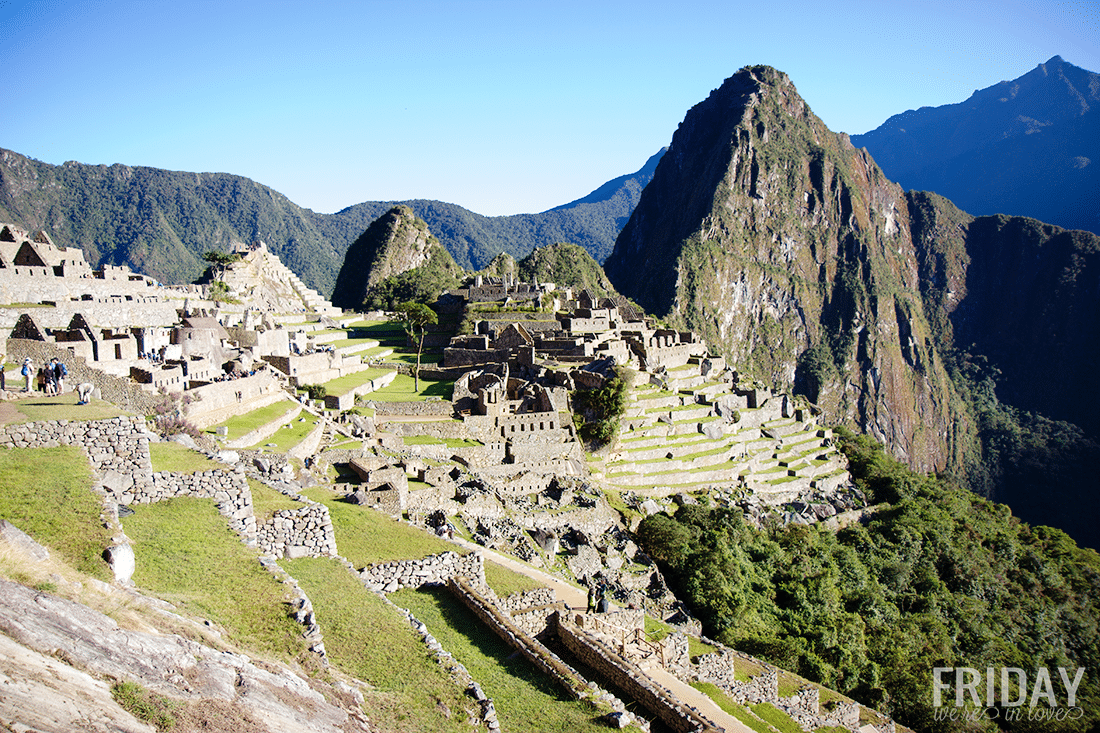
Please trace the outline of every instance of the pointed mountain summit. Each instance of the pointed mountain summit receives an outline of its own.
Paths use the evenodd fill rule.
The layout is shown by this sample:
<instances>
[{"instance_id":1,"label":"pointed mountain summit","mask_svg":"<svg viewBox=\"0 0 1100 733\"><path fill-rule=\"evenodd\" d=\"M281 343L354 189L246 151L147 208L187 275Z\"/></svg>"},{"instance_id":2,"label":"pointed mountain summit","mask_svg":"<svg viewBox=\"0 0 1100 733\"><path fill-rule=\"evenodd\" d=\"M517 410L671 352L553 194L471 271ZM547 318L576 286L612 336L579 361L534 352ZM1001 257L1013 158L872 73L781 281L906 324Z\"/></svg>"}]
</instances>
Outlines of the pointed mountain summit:
<instances>
[{"instance_id":1,"label":"pointed mountain summit","mask_svg":"<svg viewBox=\"0 0 1100 733\"><path fill-rule=\"evenodd\" d=\"M430 265L449 271L459 270L450 254L429 231L428 225L407 206L399 205L392 208L372 223L350 246L337 278L332 302L342 308L353 309L361 308L367 295L388 279Z\"/></svg>"},{"instance_id":2,"label":"pointed mountain summit","mask_svg":"<svg viewBox=\"0 0 1100 733\"><path fill-rule=\"evenodd\" d=\"M1064 528L1086 545L1100 546L1096 511L1083 501L1096 485L1093 466L1100 455L1100 396L1091 377L1100 354L1100 237L1019 217L973 217L934 193L909 192L887 179L867 151L854 148L846 135L831 132L808 108L787 76L769 67L746 67L686 114L604 267L615 289L676 327L697 331L744 375L805 395L826 411L827 420L850 425L877 438L915 469L952 472L981 492L1011 504L1025 520Z\"/></svg>"},{"instance_id":3,"label":"pointed mountain summit","mask_svg":"<svg viewBox=\"0 0 1100 733\"><path fill-rule=\"evenodd\" d=\"M851 423L879 438L913 465L924 470L942 469L954 460L955 445L945 446L939 436L952 433L959 416L950 407L953 389L941 362L930 354L931 329L922 316L915 253L908 227L908 210L903 189L886 179L868 155L853 148L846 136L831 132L810 110L786 75L767 66L745 67L687 113L604 268L620 293L677 325L698 331L744 372L772 384L793 387L824 407L833 420Z\"/></svg>"},{"instance_id":4,"label":"pointed mountain summit","mask_svg":"<svg viewBox=\"0 0 1100 733\"><path fill-rule=\"evenodd\" d=\"M1018 78L975 91L971 97L960 103L909 111L893 116L873 131L851 137L854 145L867 148L887 175L909 190L927 190L941 194L969 213L983 215L1000 213L1033 217L1063 227L1100 233L1100 210L1095 206L1100 194L1100 74L1082 69L1056 56Z\"/></svg>"}]
</instances>

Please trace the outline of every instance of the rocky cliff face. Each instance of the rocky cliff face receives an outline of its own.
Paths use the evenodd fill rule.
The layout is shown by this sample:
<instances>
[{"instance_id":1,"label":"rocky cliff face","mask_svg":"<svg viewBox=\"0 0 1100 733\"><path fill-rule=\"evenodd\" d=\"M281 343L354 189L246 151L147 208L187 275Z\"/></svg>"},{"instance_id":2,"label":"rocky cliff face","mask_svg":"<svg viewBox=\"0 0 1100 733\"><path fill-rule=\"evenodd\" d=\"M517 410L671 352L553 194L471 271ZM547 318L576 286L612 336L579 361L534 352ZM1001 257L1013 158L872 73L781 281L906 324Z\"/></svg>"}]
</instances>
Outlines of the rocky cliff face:
<instances>
[{"instance_id":1,"label":"rocky cliff face","mask_svg":"<svg viewBox=\"0 0 1100 733\"><path fill-rule=\"evenodd\" d=\"M399 205L392 208L370 225L367 229L350 247L338 275L332 298L333 304L346 309L360 309L368 292L388 278L424 266L432 259L445 260L454 268L453 259L430 232L427 225L407 206Z\"/></svg>"},{"instance_id":2,"label":"rocky cliff face","mask_svg":"<svg viewBox=\"0 0 1100 733\"><path fill-rule=\"evenodd\" d=\"M888 180L867 153L856 150L844 135L833 134L808 108L787 76L766 66L742 69L687 114L604 267L617 290L668 321L699 332L744 372L770 383L802 392L822 406L833 420L852 424L880 439L920 471L941 469L961 462L969 418L934 347L932 329L923 312L917 253L910 232L909 209L903 189Z\"/></svg>"}]
</instances>

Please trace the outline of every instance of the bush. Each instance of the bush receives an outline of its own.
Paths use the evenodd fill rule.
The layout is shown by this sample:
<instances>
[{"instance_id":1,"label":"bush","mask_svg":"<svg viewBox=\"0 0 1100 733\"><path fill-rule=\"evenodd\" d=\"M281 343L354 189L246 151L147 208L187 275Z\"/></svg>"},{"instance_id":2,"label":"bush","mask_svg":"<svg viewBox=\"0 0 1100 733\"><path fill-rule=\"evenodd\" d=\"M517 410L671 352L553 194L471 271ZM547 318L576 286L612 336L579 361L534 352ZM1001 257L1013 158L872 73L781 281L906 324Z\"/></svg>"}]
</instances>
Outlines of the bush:
<instances>
[{"instance_id":1,"label":"bush","mask_svg":"<svg viewBox=\"0 0 1100 733\"><path fill-rule=\"evenodd\" d=\"M305 389L308 395L311 400L323 400L327 395L327 387L323 384L314 384L310 385L305 385L304 389Z\"/></svg>"}]
</instances>

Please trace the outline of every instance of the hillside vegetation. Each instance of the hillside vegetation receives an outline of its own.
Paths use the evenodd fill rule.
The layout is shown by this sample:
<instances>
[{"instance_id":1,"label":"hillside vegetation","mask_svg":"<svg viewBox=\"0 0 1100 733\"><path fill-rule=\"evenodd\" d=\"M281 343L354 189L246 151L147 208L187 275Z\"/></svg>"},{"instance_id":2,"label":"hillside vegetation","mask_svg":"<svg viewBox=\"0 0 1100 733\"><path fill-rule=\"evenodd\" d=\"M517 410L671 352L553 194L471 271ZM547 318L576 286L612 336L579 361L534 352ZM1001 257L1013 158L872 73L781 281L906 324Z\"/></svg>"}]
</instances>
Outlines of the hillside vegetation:
<instances>
[{"instance_id":1,"label":"hillside vegetation","mask_svg":"<svg viewBox=\"0 0 1100 733\"><path fill-rule=\"evenodd\" d=\"M59 246L80 246L92 266L125 264L166 283L189 283L204 273L203 253L212 250L227 252L234 242L261 240L310 287L326 295L331 293L347 249L372 223L399 202L409 206L428 225L461 267L483 269L497 253L507 252L518 260L537 247L567 240L582 246L602 263L664 151L657 152L637 172L612 180L585 197L542 213L486 217L450 203L426 200L360 203L330 215L299 207L281 194L250 179L225 173L181 172L127 165L86 165L74 161L55 166L0 148L0 221L18 223L29 230L46 229Z\"/></svg>"},{"instance_id":2,"label":"hillside vegetation","mask_svg":"<svg viewBox=\"0 0 1100 733\"><path fill-rule=\"evenodd\" d=\"M885 454L872 440L847 434L842 443L859 486L878 507L867 520L837 532L820 527L794 526L753 529L736 510L683 505L673 517L661 513L644 519L639 528L640 543L661 563L676 591L702 617L709 635L886 711L902 723L918 731L960 730L955 722L934 720L931 678L934 667L1020 667L1032 675L1037 667L1087 667L1075 704L1085 712L1080 720L1029 727L1027 721L1007 722L1004 707L994 709L1004 730L1085 731L1100 722L1100 682L1092 672L1100 661L1100 555L1078 547L1058 529L1024 525L1006 508L935 478L919 476ZM1019 699L1015 687L1008 699ZM996 730L987 720L983 729Z\"/></svg>"}]
</instances>

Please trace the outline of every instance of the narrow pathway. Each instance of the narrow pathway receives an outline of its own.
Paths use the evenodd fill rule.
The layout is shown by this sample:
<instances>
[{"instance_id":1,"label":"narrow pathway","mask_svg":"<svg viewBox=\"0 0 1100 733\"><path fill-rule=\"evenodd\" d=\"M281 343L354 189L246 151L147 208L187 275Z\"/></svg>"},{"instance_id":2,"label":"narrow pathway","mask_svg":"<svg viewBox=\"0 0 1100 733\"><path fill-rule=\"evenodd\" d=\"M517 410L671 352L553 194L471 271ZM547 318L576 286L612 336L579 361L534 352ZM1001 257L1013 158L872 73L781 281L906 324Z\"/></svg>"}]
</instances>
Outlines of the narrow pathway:
<instances>
[{"instance_id":1,"label":"narrow pathway","mask_svg":"<svg viewBox=\"0 0 1100 733\"><path fill-rule=\"evenodd\" d=\"M694 707L710 720L729 733L754 733L750 728L723 710L707 696L658 666L646 668L645 673L687 705ZM485 558L536 580L554 589L558 599L565 602L572 609L587 610L587 592L563 580L531 566L521 561L480 545L456 537L453 542L467 549L482 552Z\"/></svg>"}]
</instances>

